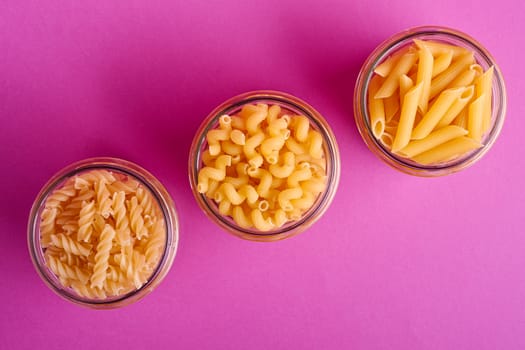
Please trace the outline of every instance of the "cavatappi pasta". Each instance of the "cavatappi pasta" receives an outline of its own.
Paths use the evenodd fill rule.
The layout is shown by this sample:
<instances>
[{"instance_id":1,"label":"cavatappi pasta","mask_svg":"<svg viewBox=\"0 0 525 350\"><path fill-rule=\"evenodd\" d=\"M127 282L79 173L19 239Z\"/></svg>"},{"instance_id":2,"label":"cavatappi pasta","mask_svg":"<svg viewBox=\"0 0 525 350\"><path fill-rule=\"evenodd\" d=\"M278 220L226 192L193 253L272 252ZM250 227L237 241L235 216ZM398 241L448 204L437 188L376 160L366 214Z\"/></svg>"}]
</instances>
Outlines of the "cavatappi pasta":
<instances>
[{"instance_id":1,"label":"cavatappi pasta","mask_svg":"<svg viewBox=\"0 0 525 350\"><path fill-rule=\"evenodd\" d=\"M254 228L260 231L269 231L280 227L290 221L296 221L315 203L317 196L326 189L326 160L324 152L324 143L322 135L312 127L307 117L288 113L278 105L256 104L246 104L237 115L222 115L219 119L218 127L207 132L207 149L202 151L202 167L198 172L197 191L216 202L220 215L229 216L241 228Z\"/></svg>"},{"instance_id":2,"label":"cavatappi pasta","mask_svg":"<svg viewBox=\"0 0 525 350\"><path fill-rule=\"evenodd\" d=\"M431 165L446 162L483 146L482 142L483 136L490 128L492 111L492 91L493 67L489 67L486 71L475 61L474 53L464 48L443 43L416 39L413 43L390 56L375 68L368 89L368 109L372 134L386 148L396 155L410 159L418 164Z\"/></svg>"},{"instance_id":3,"label":"cavatappi pasta","mask_svg":"<svg viewBox=\"0 0 525 350\"><path fill-rule=\"evenodd\" d=\"M64 287L70 287L80 296L95 299L101 299L125 294L142 286L152 274L157 266L164 251L167 233L163 215L158 204L148 189L134 179L121 173L102 170L93 170L70 177L62 187L51 192L46 201L40 217L40 240L47 266L57 277Z\"/></svg>"}]
</instances>

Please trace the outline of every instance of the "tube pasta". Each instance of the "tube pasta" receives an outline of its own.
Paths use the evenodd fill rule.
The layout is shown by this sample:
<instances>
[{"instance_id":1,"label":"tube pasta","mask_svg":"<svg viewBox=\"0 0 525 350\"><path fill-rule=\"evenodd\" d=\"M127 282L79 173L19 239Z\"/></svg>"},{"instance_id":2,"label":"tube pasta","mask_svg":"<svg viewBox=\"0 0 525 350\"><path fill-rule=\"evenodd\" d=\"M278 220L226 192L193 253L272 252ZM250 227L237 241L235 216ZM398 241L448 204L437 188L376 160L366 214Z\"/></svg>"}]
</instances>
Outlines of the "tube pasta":
<instances>
[{"instance_id":1,"label":"tube pasta","mask_svg":"<svg viewBox=\"0 0 525 350\"><path fill-rule=\"evenodd\" d=\"M385 80L374 97L377 98L385 98L390 96L397 90L398 86L397 82L400 76L407 73L415 62L418 56L414 53L407 53L400 58L395 66Z\"/></svg>"},{"instance_id":2,"label":"tube pasta","mask_svg":"<svg viewBox=\"0 0 525 350\"><path fill-rule=\"evenodd\" d=\"M474 86L470 86L465 89L461 95L455 100L447 111L437 124L436 128L441 128L446 126L450 124L465 107L470 100L472 99L474 91Z\"/></svg>"},{"instance_id":3,"label":"tube pasta","mask_svg":"<svg viewBox=\"0 0 525 350\"><path fill-rule=\"evenodd\" d=\"M399 153L405 156L412 158L437 146L453 139L461 136L465 136L468 132L464 129L454 125L450 125L433 132L423 139L411 141L408 145L399 151Z\"/></svg>"},{"instance_id":4,"label":"tube pasta","mask_svg":"<svg viewBox=\"0 0 525 350\"><path fill-rule=\"evenodd\" d=\"M475 99L469 107L468 112L468 121L467 125L468 129L468 135L474 140L479 142L481 140L483 124L483 115L484 111L483 108L485 104L486 95L483 94L476 99Z\"/></svg>"},{"instance_id":5,"label":"tube pasta","mask_svg":"<svg viewBox=\"0 0 525 350\"><path fill-rule=\"evenodd\" d=\"M417 73L417 77L416 84L422 83L422 89L420 98L418 102L418 106L422 113L426 113L427 109L430 92L430 85L432 77L432 73L433 63L434 59L430 50L426 45L422 44L419 51L419 59Z\"/></svg>"},{"instance_id":6,"label":"tube pasta","mask_svg":"<svg viewBox=\"0 0 525 350\"><path fill-rule=\"evenodd\" d=\"M482 132L486 132L489 128L491 123L492 106L492 84L494 68L492 65L490 68L477 79L476 86L476 97L478 98L485 94L483 105L482 128Z\"/></svg>"},{"instance_id":7,"label":"tube pasta","mask_svg":"<svg viewBox=\"0 0 525 350\"><path fill-rule=\"evenodd\" d=\"M373 133L376 138L380 138L384 131L386 118L385 115L385 107L383 99L374 97L382 84L382 78L377 75L372 78L369 85L368 98L368 111L369 109L371 128Z\"/></svg>"},{"instance_id":8,"label":"tube pasta","mask_svg":"<svg viewBox=\"0 0 525 350\"><path fill-rule=\"evenodd\" d=\"M415 118L419 100L422 90L422 82L409 90L404 97L401 112L399 124L397 131L392 144L392 151L397 152L408 144L414 123Z\"/></svg>"},{"instance_id":9,"label":"tube pasta","mask_svg":"<svg viewBox=\"0 0 525 350\"><path fill-rule=\"evenodd\" d=\"M433 63L432 76L432 78L440 74L448 68L452 62L453 52L452 50L449 50L442 53L438 56L435 59Z\"/></svg>"},{"instance_id":10,"label":"tube pasta","mask_svg":"<svg viewBox=\"0 0 525 350\"><path fill-rule=\"evenodd\" d=\"M430 150L420 154L414 157L414 161L424 165L433 164L449 160L473 150L478 148L482 146L480 143L470 138L463 136L452 140L442 144Z\"/></svg>"},{"instance_id":11,"label":"tube pasta","mask_svg":"<svg viewBox=\"0 0 525 350\"><path fill-rule=\"evenodd\" d=\"M434 78L431 83L430 96L429 98L432 99L436 96L443 90L459 75L469 66L474 63L474 58L472 53L468 53L460 57L457 61L453 63L443 72Z\"/></svg>"},{"instance_id":12,"label":"tube pasta","mask_svg":"<svg viewBox=\"0 0 525 350\"><path fill-rule=\"evenodd\" d=\"M412 133L412 139L421 139L427 136L436 126L455 101L462 95L466 88L462 87L460 88L449 89L441 93L430 109L427 114L424 115L422 120L415 128Z\"/></svg>"}]
</instances>

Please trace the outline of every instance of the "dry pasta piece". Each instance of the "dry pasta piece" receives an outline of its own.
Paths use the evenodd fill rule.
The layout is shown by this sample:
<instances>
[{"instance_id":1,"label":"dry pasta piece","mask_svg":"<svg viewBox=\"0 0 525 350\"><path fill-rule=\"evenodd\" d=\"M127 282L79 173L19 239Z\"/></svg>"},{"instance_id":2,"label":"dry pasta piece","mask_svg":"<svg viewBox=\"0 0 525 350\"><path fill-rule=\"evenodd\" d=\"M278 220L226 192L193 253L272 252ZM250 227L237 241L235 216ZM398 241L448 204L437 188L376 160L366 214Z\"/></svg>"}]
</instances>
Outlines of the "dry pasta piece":
<instances>
[{"instance_id":1,"label":"dry pasta piece","mask_svg":"<svg viewBox=\"0 0 525 350\"><path fill-rule=\"evenodd\" d=\"M492 111L491 107L492 97L492 83L494 71L494 67L492 65L488 70L479 77L476 83L476 97L480 97L485 94L485 98L483 104L482 130L482 132L486 132L489 128L491 123L491 117Z\"/></svg>"},{"instance_id":2,"label":"dry pasta piece","mask_svg":"<svg viewBox=\"0 0 525 350\"><path fill-rule=\"evenodd\" d=\"M468 125L467 123L468 131L468 136L475 140L479 142L481 140L483 124L483 112L484 114L483 108L485 104L486 95L483 94L471 103L468 110Z\"/></svg>"},{"instance_id":3,"label":"dry pasta piece","mask_svg":"<svg viewBox=\"0 0 525 350\"><path fill-rule=\"evenodd\" d=\"M412 133L412 139L421 139L427 136L437 125L455 101L462 95L466 88L463 87L446 90L442 92L433 104L429 111L423 117L421 121L414 129Z\"/></svg>"},{"instance_id":4,"label":"dry pasta piece","mask_svg":"<svg viewBox=\"0 0 525 350\"><path fill-rule=\"evenodd\" d=\"M160 261L166 240L166 226L158 204L147 188L128 176L103 170L92 170L75 176L67 180L62 187L52 191L46 200L40 219L40 243L44 251L45 263L62 286L73 289L80 297L99 299L125 294L145 283ZM129 203L129 208L135 210L134 216L141 215L131 224L128 220L128 209L125 203ZM141 237L130 237L130 226L143 233ZM142 231L138 228L142 219ZM109 209L105 202L109 201Z\"/></svg>"},{"instance_id":5,"label":"dry pasta piece","mask_svg":"<svg viewBox=\"0 0 525 350\"><path fill-rule=\"evenodd\" d=\"M376 98L374 97L382 84L382 80L380 76L375 76L370 82L368 94L368 107L370 116L371 128L373 133L376 138L380 138L384 131L386 118L385 113L385 106L383 98Z\"/></svg>"},{"instance_id":6,"label":"dry pasta piece","mask_svg":"<svg viewBox=\"0 0 525 350\"><path fill-rule=\"evenodd\" d=\"M468 102L472 99L474 92L474 86L470 86L464 90L464 91L453 103L442 118L440 120L436 127L438 129L446 126L450 124L460 113L464 109Z\"/></svg>"},{"instance_id":7,"label":"dry pasta piece","mask_svg":"<svg viewBox=\"0 0 525 350\"><path fill-rule=\"evenodd\" d=\"M404 97L401 112L400 119L396 134L392 144L392 151L397 152L408 144L413 127L419 100L422 90L422 82L409 90Z\"/></svg>"},{"instance_id":8,"label":"dry pasta piece","mask_svg":"<svg viewBox=\"0 0 525 350\"><path fill-rule=\"evenodd\" d=\"M418 104L419 109L424 113L426 113L430 94L430 85L432 77L432 73L433 63L434 59L430 50L427 46L423 44L420 48L419 53L419 58L416 84L422 83L422 89L420 98Z\"/></svg>"},{"instance_id":9,"label":"dry pasta piece","mask_svg":"<svg viewBox=\"0 0 525 350\"><path fill-rule=\"evenodd\" d=\"M326 172L325 146L323 135L314 128L307 117L284 109L277 105L249 104L242 107L240 112L230 116L229 130L229 139L219 143L218 153L212 156L209 149L204 151L201 158L203 164L197 175L197 190L216 204L218 213L229 217L242 229L254 229L264 232L280 227L289 221L293 221L313 206L318 196L326 189ZM218 166L219 159L225 155L237 157L236 161L224 161ZM219 122L218 128L212 130L222 130Z\"/></svg>"},{"instance_id":10,"label":"dry pasta piece","mask_svg":"<svg viewBox=\"0 0 525 350\"><path fill-rule=\"evenodd\" d=\"M462 137L456 138L418 155L413 158L416 162L423 164L432 164L447 161L461 155L478 148L482 146L480 143L470 138L464 136Z\"/></svg>"},{"instance_id":11,"label":"dry pasta piece","mask_svg":"<svg viewBox=\"0 0 525 350\"><path fill-rule=\"evenodd\" d=\"M399 151L399 153L411 158L418 155L448 141L458 137L466 135L468 132L464 129L457 126L450 125L433 132L425 138L418 140L411 141L408 145Z\"/></svg>"},{"instance_id":12,"label":"dry pasta piece","mask_svg":"<svg viewBox=\"0 0 525 350\"><path fill-rule=\"evenodd\" d=\"M397 83L401 75L407 74L414 63L416 62L417 56L415 53L408 53L402 56L401 56L397 63L385 80L377 92L374 97L377 98L386 98L391 96L396 91L398 87Z\"/></svg>"}]
</instances>

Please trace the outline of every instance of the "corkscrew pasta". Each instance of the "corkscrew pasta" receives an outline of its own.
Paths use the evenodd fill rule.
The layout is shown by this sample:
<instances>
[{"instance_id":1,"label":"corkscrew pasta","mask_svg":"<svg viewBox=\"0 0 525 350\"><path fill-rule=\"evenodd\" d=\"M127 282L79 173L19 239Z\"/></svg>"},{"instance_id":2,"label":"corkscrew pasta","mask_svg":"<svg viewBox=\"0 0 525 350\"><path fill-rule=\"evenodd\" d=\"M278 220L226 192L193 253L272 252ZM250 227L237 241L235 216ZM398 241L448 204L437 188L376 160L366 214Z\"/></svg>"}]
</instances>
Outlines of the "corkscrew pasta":
<instances>
[{"instance_id":1,"label":"corkscrew pasta","mask_svg":"<svg viewBox=\"0 0 525 350\"><path fill-rule=\"evenodd\" d=\"M102 170L92 170L69 178L62 187L54 190L47 198L40 217L40 242L43 249L46 265L65 288L72 288L79 296L95 299L102 299L125 294L142 286L153 273L159 263L165 248L167 233L163 215L157 201L153 197L149 190L134 179L121 173Z\"/></svg>"},{"instance_id":2,"label":"corkscrew pasta","mask_svg":"<svg viewBox=\"0 0 525 350\"><path fill-rule=\"evenodd\" d=\"M293 114L283 110L279 105L260 104L245 104L238 114L220 116L218 127L209 131L206 136L207 148L201 152L202 165L197 176L197 191L214 201L220 214L231 217L240 228L254 228L260 231L269 231L283 226L286 222L298 220L302 214L313 206L318 195L326 189L326 162L323 136L314 129L306 116Z\"/></svg>"},{"instance_id":3,"label":"corkscrew pasta","mask_svg":"<svg viewBox=\"0 0 525 350\"><path fill-rule=\"evenodd\" d=\"M490 67L485 71L475 60L474 53L464 48L444 43L415 39L414 43L395 53L377 66L368 86L368 107L370 127L373 135L382 145L396 155L407 158L420 164L429 165L450 161L482 146L483 135L490 129L492 112L492 84L494 67Z\"/></svg>"}]
</instances>

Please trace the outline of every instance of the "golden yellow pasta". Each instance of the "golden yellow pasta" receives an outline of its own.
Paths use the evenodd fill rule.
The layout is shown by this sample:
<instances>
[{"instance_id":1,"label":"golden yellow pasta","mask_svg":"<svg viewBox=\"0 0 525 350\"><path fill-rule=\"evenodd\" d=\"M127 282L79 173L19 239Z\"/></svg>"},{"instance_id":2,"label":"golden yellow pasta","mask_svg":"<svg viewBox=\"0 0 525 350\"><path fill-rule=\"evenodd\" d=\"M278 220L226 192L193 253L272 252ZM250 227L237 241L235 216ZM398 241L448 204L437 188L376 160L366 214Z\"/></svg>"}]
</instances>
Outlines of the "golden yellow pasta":
<instances>
[{"instance_id":1,"label":"golden yellow pasta","mask_svg":"<svg viewBox=\"0 0 525 350\"><path fill-rule=\"evenodd\" d=\"M398 156L408 158L417 163L428 165L448 161L481 147L484 134L490 129L492 113L492 93L493 67L483 67L475 61L474 53L465 48L442 42L415 39L412 45L406 46L386 59L375 68L369 84L367 108L371 127L370 131L383 146ZM286 142L285 147L303 151L291 142ZM301 203L297 200L289 203Z\"/></svg>"},{"instance_id":2,"label":"golden yellow pasta","mask_svg":"<svg viewBox=\"0 0 525 350\"><path fill-rule=\"evenodd\" d=\"M50 193L45 203L40 219L40 240L47 266L56 276L65 288L71 288L80 296L99 299L125 294L143 285L153 273L161 258L165 245L167 234L163 215L159 206L148 190L135 180L124 174L102 170L93 170L71 177L63 186Z\"/></svg>"},{"instance_id":3,"label":"golden yellow pasta","mask_svg":"<svg viewBox=\"0 0 525 350\"><path fill-rule=\"evenodd\" d=\"M293 114L277 105L250 104L243 106L240 112L227 118L224 123L219 122L218 128L208 131L211 137L207 136L208 147L202 154L203 167L197 173L197 191L215 202L221 215L228 216L241 228L268 231L278 228L290 221L296 220L314 205L318 196L326 189L326 164L323 135L314 129L306 116ZM213 154L211 150L218 142L220 146L219 153ZM235 165L230 158L234 155L238 157ZM221 140L226 137L225 130L228 134L228 140ZM383 127L385 122L383 110Z\"/></svg>"}]
</instances>

